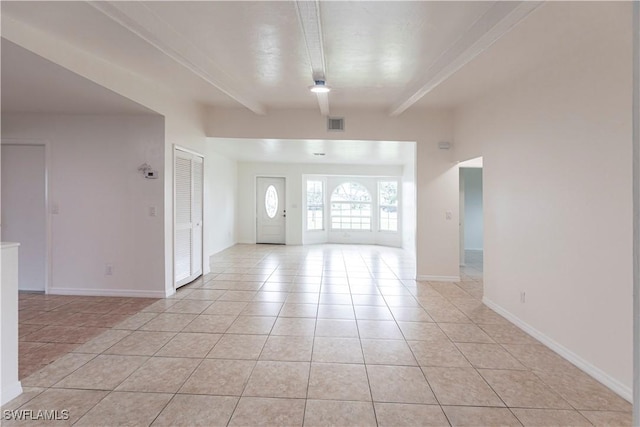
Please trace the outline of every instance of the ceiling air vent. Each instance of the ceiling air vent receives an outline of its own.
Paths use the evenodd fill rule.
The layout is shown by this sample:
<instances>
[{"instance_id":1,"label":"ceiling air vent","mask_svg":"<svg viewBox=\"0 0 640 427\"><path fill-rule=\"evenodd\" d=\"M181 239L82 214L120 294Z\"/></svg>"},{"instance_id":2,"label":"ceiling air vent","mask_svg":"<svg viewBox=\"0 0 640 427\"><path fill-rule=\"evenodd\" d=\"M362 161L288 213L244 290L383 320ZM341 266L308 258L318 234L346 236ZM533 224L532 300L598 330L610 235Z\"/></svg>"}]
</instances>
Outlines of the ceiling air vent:
<instances>
[{"instance_id":1,"label":"ceiling air vent","mask_svg":"<svg viewBox=\"0 0 640 427\"><path fill-rule=\"evenodd\" d=\"M344 131L344 118L332 117L328 117L327 122L327 127L328 131Z\"/></svg>"}]
</instances>

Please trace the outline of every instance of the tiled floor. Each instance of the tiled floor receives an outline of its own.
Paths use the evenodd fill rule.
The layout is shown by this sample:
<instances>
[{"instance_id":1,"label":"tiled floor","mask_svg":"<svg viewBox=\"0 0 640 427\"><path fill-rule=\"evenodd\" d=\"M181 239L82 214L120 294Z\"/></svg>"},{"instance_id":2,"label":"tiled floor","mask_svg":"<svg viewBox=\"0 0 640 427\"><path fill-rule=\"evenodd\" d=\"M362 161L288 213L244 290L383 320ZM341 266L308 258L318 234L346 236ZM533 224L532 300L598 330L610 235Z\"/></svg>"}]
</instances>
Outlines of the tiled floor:
<instances>
[{"instance_id":1,"label":"tiled floor","mask_svg":"<svg viewBox=\"0 0 640 427\"><path fill-rule=\"evenodd\" d=\"M112 327L157 300L154 299L63 296L36 293L19 293L19 378L24 378L37 371L60 357Z\"/></svg>"},{"instance_id":2,"label":"tiled floor","mask_svg":"<svg viewBox=\"0 0 640 427\"><path fill-rule=\"evenodd\" d=\"M231 425L235 426L420 425L464 426L523 425L631 425L631 405L480 303L482 292L481 265L465 267L461 284L413 281L414 260L402 250L367 246L318 246L298 247L237 245L213 258L214 272L177 292L176 297L155 302L22 381L26 392L3 409L69 410L69 425Z\"/></svg>"}]
</instances>

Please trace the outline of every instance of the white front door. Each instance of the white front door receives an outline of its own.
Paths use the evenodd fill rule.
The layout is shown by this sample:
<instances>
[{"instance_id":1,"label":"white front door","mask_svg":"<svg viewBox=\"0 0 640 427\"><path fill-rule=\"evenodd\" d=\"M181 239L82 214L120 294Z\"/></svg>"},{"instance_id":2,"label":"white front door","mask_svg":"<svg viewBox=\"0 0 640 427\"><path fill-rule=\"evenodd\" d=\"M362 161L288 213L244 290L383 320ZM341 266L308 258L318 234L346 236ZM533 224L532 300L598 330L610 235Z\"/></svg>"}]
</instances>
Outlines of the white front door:
<instances>
[{"instance_id":1,"label":"white front door","mask_svg":"<svg viewBox=\"0 0 640 427\"><path fill-rule=\"evenodd\" d=\"M285 178L276 178L258 177L256 189L257 225L257 243L280 244L285 244L286 213L285 192Z\"/></svg>"},{"instance_id":2,"label":"white front door","mask_svg":"<svg viewBox=\"0 0 640 427\"><path fill-rule=\"evenodd\" d=\"M176 148L175 153L174 181L175 197L175 208L174 267L175 287L177 288L190 282L202 275L203 215L203 157Z\"/></svg>"},{"instance_id":3,"label":"white front door","mask_svg":"<svg viewBox=\"0 0 640 427\"><path fill-rule=\"evenodd\" d=\"M47 230L46 220L47 216L46 197L46 153L44 145L2 144L1 153L1 203L2 207L1 220L3 241L20 243L19 254L19 289L26 291L45 291L45 285L47 274Z\"/></svg>"}]
</instances>

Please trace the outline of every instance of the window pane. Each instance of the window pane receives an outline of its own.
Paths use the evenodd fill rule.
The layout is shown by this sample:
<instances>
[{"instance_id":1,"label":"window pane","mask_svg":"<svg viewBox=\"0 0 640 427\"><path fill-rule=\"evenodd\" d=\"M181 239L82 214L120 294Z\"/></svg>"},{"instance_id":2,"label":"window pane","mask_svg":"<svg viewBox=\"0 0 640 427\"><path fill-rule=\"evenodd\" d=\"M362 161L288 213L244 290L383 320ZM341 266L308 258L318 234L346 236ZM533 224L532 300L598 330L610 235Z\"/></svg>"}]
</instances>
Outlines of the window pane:
<instances>
[{"instance_id":1,"label":"window pane","mask_svg":"<svg viewBox=\"0 0 640 427\"><path fill-rule=\"evenodd\" d=\"M265 195L265 206L266 212L269 218L275 218L278 208L278 197L277 192L274 186L270 185L267 189Z\"/></svg>"},{"instance_id":2,"label":"window pane","mask_svg":"<svg viewBox=\"0 0 640 427\"><path fill-rule=\"evenodd\" d=\"M379 204L382 206L397 206L398 185L397 181L380 181L379 184Z\"/></svg>"},{"instance_id":3,"label":"window pane","mask_svg":"<svg viewBox=\"0 0 640 427\"><path fill-rule=\"evenodd\" d=\"M324 228L323 220L324 204L323 185L323 181L315 180L307 180L307 230L323 230Z\"/></svg>"}]
</instances>

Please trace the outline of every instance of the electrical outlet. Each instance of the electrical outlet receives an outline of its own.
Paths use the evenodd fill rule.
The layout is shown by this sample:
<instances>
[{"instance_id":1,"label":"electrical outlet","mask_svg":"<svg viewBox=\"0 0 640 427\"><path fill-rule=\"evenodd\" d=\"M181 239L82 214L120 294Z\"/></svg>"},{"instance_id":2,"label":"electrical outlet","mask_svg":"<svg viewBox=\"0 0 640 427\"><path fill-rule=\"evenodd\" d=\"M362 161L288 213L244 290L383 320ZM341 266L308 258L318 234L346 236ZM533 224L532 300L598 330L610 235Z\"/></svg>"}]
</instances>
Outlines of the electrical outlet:
<instances>
[{"instance_id":1,"label":"electrical outlet","mask_svg":"<svg viewBox=\"0 0 640 427\"><path fill-rule=\"evenodd\" d=\"M106 264L105 267L105 276L112 276L113 274L113 266L110 264Z\"/></svg>"},{"instance_id":2,"label":"electrical outlet","mask_svg":"<svg viewBox=\"0 0 640 427\"><path fill-rule=\"evenodd\" d=\"M525 303L526 301L526 294L524 291L520 293L520 301L521 303Z\"/></svg>"},{"instance_id":3,"label":"electrical outlet","mask_svg":"<svg viewBox=\"0 0 640 427\"><path fill-rule=\"evenodd\" d=\"M447 211L446 210L445 215L446 220L452 220L452 213L451 211Z\"/></svg>"},{"instance_id":4,"label":"electrical outlet","mask_svg":"<svg viewBox=\"0 0 640 427\"><path fill-rule=\"evenodd\" d=\"M152 217L156 217L157 215L157 211L155 206L151 206L150 208L149 206L149 216Z\"/></svg>"}]
</instances>

